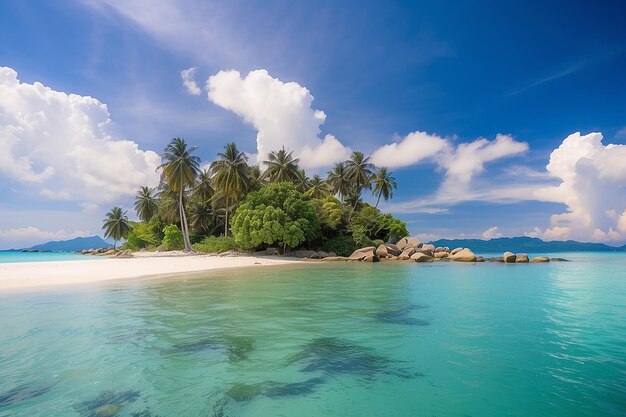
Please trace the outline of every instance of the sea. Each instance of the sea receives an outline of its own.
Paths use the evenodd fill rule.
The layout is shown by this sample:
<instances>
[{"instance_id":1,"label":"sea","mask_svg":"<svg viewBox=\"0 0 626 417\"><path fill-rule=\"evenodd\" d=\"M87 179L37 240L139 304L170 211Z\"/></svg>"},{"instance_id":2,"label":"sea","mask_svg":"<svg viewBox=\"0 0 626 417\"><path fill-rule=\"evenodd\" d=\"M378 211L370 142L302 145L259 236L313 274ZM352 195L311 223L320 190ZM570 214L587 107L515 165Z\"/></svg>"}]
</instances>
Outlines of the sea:
<instances>
[{"instance_id":1,"label":"sea","mask_svg":"<svg viewBox=\"0 0 626 417\"><path fill-rule=\"evenodd\" d=\"M557 255L570 261L540 264L378 263L317 263L224 270L166 278L116 281L45 290L0 292L0 416L167 417L182 416L335 417L560 416L626 416L626 253L570 253Z\"/></svg>"},{"instance_id":2,"label":"sea","mask_svg":"<svg viewBox=\"0 0 626 417\"><path fill-rule=\"evenodd\" d=\"M90 257L72 252L23 252L15 250L0 250L0 264L5 263L40 262L61 261L78 260L93 259Z\"/></svg>"}]
</instances>

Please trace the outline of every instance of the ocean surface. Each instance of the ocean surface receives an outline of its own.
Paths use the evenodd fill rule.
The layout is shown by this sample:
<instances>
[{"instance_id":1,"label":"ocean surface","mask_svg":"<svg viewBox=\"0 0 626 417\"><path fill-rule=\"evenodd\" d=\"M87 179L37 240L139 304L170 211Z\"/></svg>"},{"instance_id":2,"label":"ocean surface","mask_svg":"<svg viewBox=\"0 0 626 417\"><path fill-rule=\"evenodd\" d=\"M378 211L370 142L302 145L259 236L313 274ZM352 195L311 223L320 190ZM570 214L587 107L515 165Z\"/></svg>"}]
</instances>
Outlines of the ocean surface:
<instances>
[{"instance_id":1,"label":"ocean surface","mask_svg":"<svg viewBox=\"0 0 626 417\"><path fill-rule=\"evenodd\" d=\"M31 252L9 251L0 251L0 264L3 263L41 262L62 261L93 259L91 257L71 252Z\"/></svg>"},{"instance_id":2,"label":"ocean surface","mask_svg":"<svg viewBox=\"0 0 626 417\"><path fill-rule=\"evenodd\" d=\"M331 263L219 271L172 280L118 281L43 292L0 292L0 416L118 416L123 417L348 416L477 416L626 416L626 254L559 254L573 261L547 264L504 265L500 264Z\"/></svg>"}]
</instances>

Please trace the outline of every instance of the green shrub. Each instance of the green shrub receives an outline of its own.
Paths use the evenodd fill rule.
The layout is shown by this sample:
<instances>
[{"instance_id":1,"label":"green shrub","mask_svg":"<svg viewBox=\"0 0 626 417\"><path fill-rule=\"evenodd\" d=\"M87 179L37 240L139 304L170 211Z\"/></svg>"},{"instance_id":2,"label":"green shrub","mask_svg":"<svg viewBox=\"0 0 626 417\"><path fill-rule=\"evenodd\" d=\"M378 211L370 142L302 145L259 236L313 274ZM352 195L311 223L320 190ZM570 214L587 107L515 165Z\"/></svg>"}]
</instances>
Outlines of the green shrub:
<instances>
[{"instance_id":1,"label":"green shrub","mask_svg":"<svg viewBox=\"0 0 626 417\"><path fill-rule=\"evenodd\" d=\"M324 244L322 249L327 252L333 252L340 256L347 256L351 255L354 250L358 248L352 237L348 235L341 235L330 239Z\"/></svg>"},{"instance_id":2,"label":"green shrub","mask_svg":"<svg viewBox=\"0 0 626 417\"><path fill-rule=\"evenodd\" d=\"M372 246L376 246L377 247L385 243L384 242L384 241L380 239L376 239L372 241Z\"/></svg>"},{"instance_id":3,"label":"green shrub","mask_svg":"<svg viewBox=\"0 0 626 417\"><path fill-rule=\"evenodd\" d=\"M155 247L159 245L160 241L159 236L154 232L152 223L136 222L132 222L131 225L132 228L127 238L126 242L121 249L128 249L135 251L145 248Z\"/></svg>"},{"instance_id":4,"label":"green shrub","mask_svg":"<svg viewBox=\"0 0 626 417\"><path fill-rule=\"evenodd\" d=\"M226 237L222 236L218 237L214 236L207 236L202 242L194 244L193 247L196 251L208 253L220 253L232 250L240 250L239 246L233 237Z\"/></svg>"},{"instance_id":5,"label":"green shrub","mask_svg":"<svg viewBox=\"0 0 626 417\"><path fill-rule=\"evenodd\" d=\"M184 248L184 241L182 232L177 226L172 224L167 226L163 229L164 235L163 242L162 242L166 250L180 250Z\"/></svg>"}]
</instances>

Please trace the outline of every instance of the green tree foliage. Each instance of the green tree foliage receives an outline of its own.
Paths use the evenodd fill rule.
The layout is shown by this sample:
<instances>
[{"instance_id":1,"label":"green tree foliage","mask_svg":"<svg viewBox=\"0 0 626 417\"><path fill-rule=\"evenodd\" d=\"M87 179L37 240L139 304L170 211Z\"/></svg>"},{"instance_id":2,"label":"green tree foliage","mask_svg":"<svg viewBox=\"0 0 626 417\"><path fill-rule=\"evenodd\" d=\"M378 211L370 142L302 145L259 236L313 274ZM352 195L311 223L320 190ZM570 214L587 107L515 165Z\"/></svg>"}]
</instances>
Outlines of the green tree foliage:
<instances>
[{"instance_id":1,"label":"green tree foliage","mask_svg":"<svg viewBox=\"0 0 626 417\"><path fill-rule=\"evenodd\" d=\"M341 228L346 217L346 207L335 197L330 195L324 198L316 199L312 200L318 214L322 227L330 231L334 231Z\"/></svg>"},{"instance_id":2,"label":"green tree foliage","mask_svg":"<svg viewBox=\"0 0 626 417\"><path fill-rule=\"evenodd\" d=\"M117 242L127 237L131 230L126 211L122 211L121 207L115 207L107 213L103 223L102 229L104 230L104 237L109 239L109 237L114 239L114 249L115 249Z\"/></svg>"},{"instance_id":3,"label":"green tree foliage","mask_svg":"<svg viewBox=\"0 0 626 417\"><path fill-rule=\"evenodd\" d=\"M164 233L164 237L162 243L165 247L166 250L180 250L184 248L185 244L183 234L179 228L175 225L172 224L165 227L163 231Z\"/></svg>"},{"instance_id":4,"label":"green tree foliage","mask_svg":"<svg viewBox=\"0 0 626 417\"><path fill-rule=\"evenodd\" d=\"M387 168L383 167L377 172L372 175L373 190L372 193L375 197L377 194L377 199L375 207L377 208L381 197L386 201L393 197L393 190L397 188L397 184L394 177L390 174L392 174Z\"/></svg>"},{"instance_id":5,"label":"green tree foliage","mask_svg":"<svg viewBox=\"0 0 626 417\"><path fill-rule=\"evenodd\" d=\"M340 235L335 237L328 240L323 246L323 250L327 252L333 252L339 256L350 256L357 247L357 245L353 240L352 236L348 235Z\"/></svg>"},{"instance_id":6,"label":"green tree foliage","mask_svg":"<svg viewBox=\"0 0 626 417\"><path fill-rule=\"evenodd\" d=\"M250 193L240 205L233 216L232 223L232 229L236 242L246 249L256 248L265 245L282 245L284 249L296 247L301 244L318 236L320 229L320 222L313 203L295 188L294 183L280 182L271 184L256 192Z\"/></svg>"},{"instance_id":7,"label":"green tree foliage","mask_svg":"<svg viewBox=\"0 0 626 417\"><path fill-rule=\"evenodd\" d=\"M350 222L349 229L355 242L359 245L372 245L374 240L378 239L386 241L392 238L400 238L408 235L405 223L395 218L390 214L383 214L377 209L369 205L365 205L362 209L356 212L352 217Z\"/></svg>"},{"instance_id":8,"label":"green tree foliage","mask_svg":"<svg viewBox=\"0 0 626 417\"><path fill-rule=\"evenodd\" d=\"M123 247L135 251L145 248L153 248L159 245L162 239L155 227L161 226L155 216L149 223L143 222L131 222L131 226L132 228L127 237L126 242Z\"/></svg>"},{"instance_id":9,"label":"green tree foliage","mask_svg":"<svg viewBox=\"0 0 626 417\"><path fill-rule=\"evenodd\" d=\"M319 199L324 198L329 195L331 191L329 186L326 181L324 181L319 175L315 175L308 183L308 190L306 191L306 195L313 198Z\"/></svg>"},{"instance_id":10,"label":"green tree foliage","mask_svg":"<svg viewBox=\"0 0 626 417\"><path fill-rule=\"evenodd\" d=\"M193 245L194 249L200 252L211 253L220 253L233 250L237 250L241 249L233 237L215 236L207 236L199 243Z\"/></svg>"}]
</instances>

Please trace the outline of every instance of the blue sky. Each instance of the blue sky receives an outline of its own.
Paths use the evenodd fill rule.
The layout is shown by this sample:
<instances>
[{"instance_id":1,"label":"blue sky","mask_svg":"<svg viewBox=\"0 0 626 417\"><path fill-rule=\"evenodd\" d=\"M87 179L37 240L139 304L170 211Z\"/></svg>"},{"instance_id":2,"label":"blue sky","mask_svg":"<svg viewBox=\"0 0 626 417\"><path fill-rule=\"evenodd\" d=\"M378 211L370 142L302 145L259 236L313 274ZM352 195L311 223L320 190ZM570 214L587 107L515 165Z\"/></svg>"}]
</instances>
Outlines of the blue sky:
<instances>
[{"instance_id":1,"label":"blue sky","mask_svg":"<svg viewBox=\"0 0 626 417\"><path fill-rule=\"evenodd\" d=\"M531 235L551 239L589 240L620 244L626 241L626 169L620 161L626 161L626 28L623 24L626 6L619 2L435 2L214 2L159 0L6 1L0 2L0 67L4 67L0 105L0 183L0 248L16 247L44 240L99 233L102 216L113 204L131 209L134 183L150 183L156 155L173 136L183 136L198 146L201 158L209 162L229 140L254 156L281 140L302 156L310 173L325 172L338 156L353 149L372 154L378 164L391 166L399 185L394 198L382 206L407 221L410 231L425 238ZM181 71L191 68L200 95L191 94L182 82ZM35 82L50 88L43 93Z\"/></svg>"}]
</instances>

